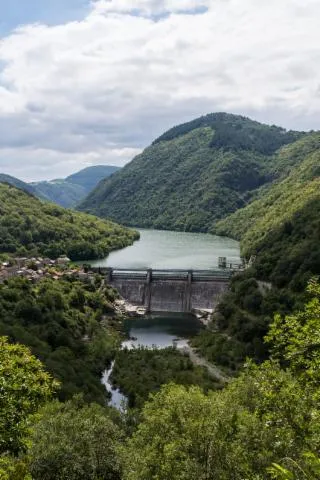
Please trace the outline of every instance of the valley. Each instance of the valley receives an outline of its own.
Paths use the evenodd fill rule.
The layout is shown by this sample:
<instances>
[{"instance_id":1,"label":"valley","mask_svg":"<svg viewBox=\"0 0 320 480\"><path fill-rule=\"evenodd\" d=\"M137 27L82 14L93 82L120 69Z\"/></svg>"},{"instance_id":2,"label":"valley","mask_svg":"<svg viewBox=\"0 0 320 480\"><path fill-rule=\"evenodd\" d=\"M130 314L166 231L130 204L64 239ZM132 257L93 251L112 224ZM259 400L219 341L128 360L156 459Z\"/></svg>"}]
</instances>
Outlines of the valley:
<instances>
[{"instance_id":1,"label":"valley","mask_svg":"<svg viewBox=\"0 0 320 480\"><path fill-rule=\"evenodd\" d=\"M0 185L0 252L2 263L0 289L0 331L3 355L12 355L12 348L29 347L23 354L43 363L41 367L53 377L45 377L49 391L30 406L13 432L10 411L4 422L11 438L0 435L1 455L14 471L43 472L38 460L46 455L42 433L53 425L53 452L58 451L60 431L71 452L78 448L73 436L79 431L81 420L67 432L77 415L90 418L90 445L98 440L99 424L110 432L103 456L111 442L115 449L105 471L117 462L116 480L182 479L269 480L271 464L280 465L286 455L308 469L305 451L317 460L318 436L314 420L318 416L319 380L316 366L318 361L320 246L320 138L318 132L304 133L266 126L242 117L225 114L212 114L169 130L124 168L99 183L76 210L59 207L4 176ZM128 315L123 305L134 297L139 299L144 312ZM194 302L202 296L209 301L205 325ZM225 280L218 293L208 288L214 273ZM4 364L13 365L8 377L15 378L15 363L0 361L0 383ZM57 460L54 452L51 459L70 469L75 459ZM16 408L12 400L3 402L0 392L0 405ZM168 457L162 453L170 447L178 453ZM25 430L25 418L32 423L32 430ZM17 390L20 396L25 394L19 379ZM50 468L48 480L59 480ZM29 417L44 405L38 418ZM35 480L43 480L42 473L33 473ZM9 480L31 480L24 476Z\"/></svg>"}]
</instances>

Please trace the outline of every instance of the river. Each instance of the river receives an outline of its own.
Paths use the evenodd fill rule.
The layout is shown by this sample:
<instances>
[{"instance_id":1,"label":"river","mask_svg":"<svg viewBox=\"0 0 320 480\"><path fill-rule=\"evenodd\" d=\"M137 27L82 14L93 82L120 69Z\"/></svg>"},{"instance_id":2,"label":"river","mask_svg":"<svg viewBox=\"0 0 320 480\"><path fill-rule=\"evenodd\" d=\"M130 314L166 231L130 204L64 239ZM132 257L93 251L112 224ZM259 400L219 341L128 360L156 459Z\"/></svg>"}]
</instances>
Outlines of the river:
<instances>
[{"instance_id":1,"label":"river","mask_svg":"<svg viewBox=\"0 0 320 480\"><path fill-rule=\"evenodd\" d=\"M130 340L127 340L122 343L122 348L132 349L141 346L149 348L158 348L163 349L174 345L178 348L184 348L187 344L187 339L197 334L203 326L195 316L182 314L170 314L161 315L149 315L145 317L131 318L124 322L124 329ZM125 404L126 399L118 389L114 389L109 381L113 369L114 363L112 363L110 369L104 372L102 381L106 388L111 394L110 405L120 409Z\"/></svg>"},{"instance_id":2,"label":"river","mask_svg":"<svg viewBox=\"0 0 320 480\"><path fill-rule=\"evenodd\" d=\"M104 260L90 261L91 266L109 266L115 268L120 268L187 269L213 269L218 267L218 257L227 257L228 263L240 263L240 249L237 241L224 237L220 237L207 234L150 230L140 229L141 238L133 245L121 250L113 252ZM151 315L144 318L132 318L125 321L124 326L128 338L134 338L123 343L121 348L134 348L138 346L164 348L175 345L179 348L185 346L187 339L197 334L201 327L200 322L193 315L169 314ZM125 398L119 390L113 390L109 380L113 366L112 364L110 369L104 372L102 381L112 396L110 405L120 409Z\"/></svg>"}]
</instances>

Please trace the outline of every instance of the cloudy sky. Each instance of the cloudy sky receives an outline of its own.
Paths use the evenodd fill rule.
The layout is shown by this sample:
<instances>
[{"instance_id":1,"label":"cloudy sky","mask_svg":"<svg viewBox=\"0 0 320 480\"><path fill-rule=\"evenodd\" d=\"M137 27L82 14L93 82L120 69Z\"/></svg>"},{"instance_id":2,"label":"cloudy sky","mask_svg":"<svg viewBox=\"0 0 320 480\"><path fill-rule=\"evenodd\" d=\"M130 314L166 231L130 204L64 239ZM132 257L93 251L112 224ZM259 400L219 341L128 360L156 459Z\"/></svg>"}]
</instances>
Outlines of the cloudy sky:
<instances>
[{"instance_id":1,"label":"cloudy sky","mask_svg":"<svg viewBox=\"0 0 320 480\"><path fill-rule=\"evenodd\" d=\"M8 173L28 181L63 177L88 165L103 164L123 165L161 133L172 126L210 112L225 111L247 115L259 120L297 129L320 129L320 0L127 0L0 0L0 172Z\"/></svg>"}]
</instances>

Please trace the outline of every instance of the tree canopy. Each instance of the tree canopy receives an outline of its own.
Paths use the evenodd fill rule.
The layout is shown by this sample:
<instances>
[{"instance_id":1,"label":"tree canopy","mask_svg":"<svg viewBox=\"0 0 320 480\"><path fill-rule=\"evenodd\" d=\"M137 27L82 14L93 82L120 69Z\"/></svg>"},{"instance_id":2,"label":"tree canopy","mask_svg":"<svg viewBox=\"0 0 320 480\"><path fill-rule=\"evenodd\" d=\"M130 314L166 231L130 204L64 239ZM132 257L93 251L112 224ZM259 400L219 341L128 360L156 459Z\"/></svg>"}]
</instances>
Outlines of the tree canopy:
<instances>
[{"instance_id":1,"label":"tree canopy","mask_svg":"<svg viewBox=\"0 0 320 480\"><path fill-rule=\"evenodd\" d=\"M66 254L73 260L85 260L105 257L113 250L125 247L140 237L138 233L111 222L99 219L92 216L64 209L54 204L43 202L26 192L6 184L0 184L0 253L6 253L18 255L34 255L39 254L53 258L57 258L60 254Z\"/></svg>"},{"instance_id":2,"label":"tree canopy","mask_svg":"<svg viewBox=\"0 0 320 480\"><path fill-rule=\"evenodd\" d=\"M25 447L25 437L28 425L28 420L29 416L37 411L39 407L49 400L54 391L59 386L45 370L40 361L35 358L27 347L17 344L10 344L5 337L0 337L0 450L0 454L7 453L11 453L16 454Z\"/></svg>"}]
</instances>

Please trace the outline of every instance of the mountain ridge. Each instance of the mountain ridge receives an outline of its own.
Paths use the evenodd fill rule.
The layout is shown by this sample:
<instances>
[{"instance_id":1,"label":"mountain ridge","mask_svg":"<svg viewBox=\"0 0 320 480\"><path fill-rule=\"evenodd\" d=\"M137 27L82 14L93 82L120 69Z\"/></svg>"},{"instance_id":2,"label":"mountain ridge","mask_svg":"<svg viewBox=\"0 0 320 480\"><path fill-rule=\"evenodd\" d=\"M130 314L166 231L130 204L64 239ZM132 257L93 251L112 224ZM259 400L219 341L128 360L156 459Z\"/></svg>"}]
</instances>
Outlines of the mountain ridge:
<instances>
[{"instance_id":1,"label":"mountain ridge","mask_svg":"<svg viewBox=\"0 0 320 480\"><path fill-rule=\"evenodd\" d=\"M96 185L104 178L119 170L121 167L105 165L96 165L98 166L87 167L63 179L56 179L45 181L32 182L28 183L10 175L4 174L0 174L0 182L4 182L26 191L41 199L55 203L63 207L68 208L74 207L83 200Z\"/></svg>"},{"instance_id":2,"label":"mountain ridge","mask_svg":"<svg viewBox=\"0 0 320 480\"><path fill-rule=\"evenodd\" d=\"M305 136L304 132L287 131L280 127L264 125L241 116L220 113L207 115L168 130L121 170L108 179L102 180L99 184L80 205L79 209L132 226L185 231L211 231L216 222L246 205L255 194L258 189L280 177L288 170L288 165L280 165L276 168L276 152L280 148Z\"/></svg>"}]
</instances>

